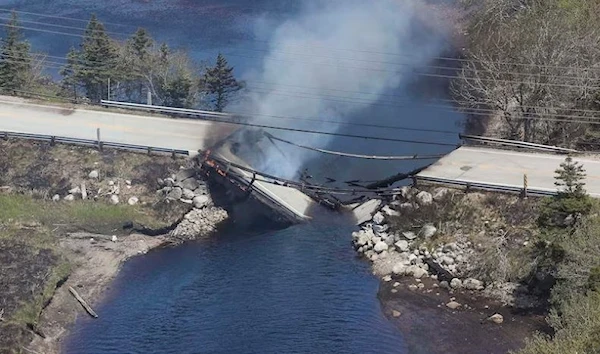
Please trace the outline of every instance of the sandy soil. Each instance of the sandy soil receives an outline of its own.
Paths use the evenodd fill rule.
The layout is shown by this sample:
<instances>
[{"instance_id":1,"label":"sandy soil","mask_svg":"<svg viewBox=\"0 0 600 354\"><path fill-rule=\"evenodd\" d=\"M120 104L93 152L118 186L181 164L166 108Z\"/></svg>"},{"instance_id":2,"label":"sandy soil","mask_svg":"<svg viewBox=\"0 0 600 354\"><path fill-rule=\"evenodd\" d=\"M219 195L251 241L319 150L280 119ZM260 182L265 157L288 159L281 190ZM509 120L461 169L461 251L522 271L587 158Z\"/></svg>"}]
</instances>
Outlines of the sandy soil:
<instances>
[{"instance_id":1,"label":"sandy soil","mask_svg":"<svg viewBox=\"0 0 600 354\"><path fill-rule=\"evenodd\" d=\"M63 338L68 334L68 328L78 316L88 316L83 308L71 294L68 289L71 285L92 307L100 301L101 296L117 273L124 261L133 256L146 253L151 249L164 245L165 241L164 237L152 237L135 234L120 237L116 242L111 242L111 236L99 235L84 233L74 233L61 240L59 245L66 250L67 256L73 264L73 271L65 283L57 289L51 301L41 315L38 328L47 338L36 336L32 343L24 349L29 352L33 353L56 354L60 353Z\"/></svg>"}]
</instances>

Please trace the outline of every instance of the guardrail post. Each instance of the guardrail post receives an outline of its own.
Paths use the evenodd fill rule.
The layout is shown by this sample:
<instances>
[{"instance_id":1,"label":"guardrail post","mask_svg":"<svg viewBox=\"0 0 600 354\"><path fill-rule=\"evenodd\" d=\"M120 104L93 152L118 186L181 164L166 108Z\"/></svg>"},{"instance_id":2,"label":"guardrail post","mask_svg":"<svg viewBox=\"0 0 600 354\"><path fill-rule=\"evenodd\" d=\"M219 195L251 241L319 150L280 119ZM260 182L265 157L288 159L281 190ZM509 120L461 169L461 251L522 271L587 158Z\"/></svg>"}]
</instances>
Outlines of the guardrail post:
<instances>
[{"instance_id":1,"label":"guardrail post","mask_svg":"<svg viewBox=\"0 0 600 354\"><path fill-rule=\"evenodd\" d=\"M523 188L522 195L524 199L527 199L528 195L528 181L527 174L524 174L523 177Z\"/></svg>"},{"instance_id":2,"label":"guardrail post","mask_svg":"<svg viewBox=\"0 0 600 354\"><path fill-rule=\"evenodd\" d=\"M55 141L56 137L54 136L52 136L50 141L50 145L53 146L55 145Z\"/></svg>"},{"instance_id":3,"label":"guardrail post","mask_svg":"<svg viewBox=\"0 0 600 354\"><path fill-rule=\"evenodd\" d=\"M9 135L8 132L4 132L3 136L4 140L8 140L9 139Z\"/></svg>"},{"instance_id":4,"label":"guardrail post","mask_svg":"<svg viewBox=\"0 0 600 354\"><path fill-rule=\"evenodd\" d=\"M150 155L151 155L152 149L152 148L148 146L147 149L147 154Z\"/></svg>"}]
</instances>

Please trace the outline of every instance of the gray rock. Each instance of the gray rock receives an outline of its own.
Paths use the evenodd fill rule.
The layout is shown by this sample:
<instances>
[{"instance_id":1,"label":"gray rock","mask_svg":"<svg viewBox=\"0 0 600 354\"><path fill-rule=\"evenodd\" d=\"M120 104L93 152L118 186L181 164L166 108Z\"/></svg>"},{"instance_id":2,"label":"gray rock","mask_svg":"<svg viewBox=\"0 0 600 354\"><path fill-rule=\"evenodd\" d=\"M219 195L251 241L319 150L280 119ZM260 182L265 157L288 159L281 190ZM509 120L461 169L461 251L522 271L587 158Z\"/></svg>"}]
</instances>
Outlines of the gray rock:
<instances>
[{"instance_id":1,"label":"gray rock","mask_svg":"<svg viewBox=\"0 0 600 354\"><path fill-rule=\"evenodd\" d=\"M447 281L441 281L439 285L442 288L446 289L450 289L450 287Z\"/></svg>"},{"instance_id":2,"label":"gray rock","mask_svg":"<svg viewBox=\"0 0 600 354\"><path fill-rule=\"evenodd\" d=\"M185 199L192 200L195 196L194 192L193 191L189 189L183 188L182 191L182 198Z\"/></svg>"},{"instance_id":3,"label":"gray rock","mask_svg":"<svg viewBox=\"0 0 600 354\"><path fill-rule=\"evenodd\" d=\"M454 262L455 262L453 258L449 256L443 256L442 258L441 256L440 263L443 265L449 265L447 266L454 264Z\"/></svg>"},{"instance_id":4,"label":"gray rock","mask_svg":"<svg viewBox=\"0 0 600 354\"><path fill-rule=\"evenodd\" d=\"M377 224L373 225L373 228L372 228L375 233L381 236L384 233L389 229L389 227L386 223L386 225L382 225Z\"/></svg>"},{"instance_id":5,"label":"gray rock","mask_svg":"<svg viewBox=\"0 0 600 354\"><path fill-rule=\"evenodd\" d=\"M412 291L416 291L418 289L417 285L413 284L412 284L408 286L408 289Z\"/></svg>"},{"instance_id":6,"label":"gray rock","mask_svg":"<svg viewBox=\"0 0 600 354\"><path fill-rule=\"evenodd\" d=\"M180 169L175 176L175 180L178 181L184 181L191 178L192 177L196 174L196 171L193 169Z\"/></svg>"},{"instance_id":7,"label":"gray rock","mask_svg":"<svg viewBox=\"0 0 600 354\"><path fill-rule=\"evenodd\" d=\"M484 289L484 287L483 282L473 278L467 278L463 283L464 288L468 289L469 290L480 290Z\"/></svg>"},{"instance_id":8,"label":"gray rock","mask_svg":"<svg viewBox=\"0 0 600 354\"><path fill-rule=\"evenodd\" d=\"M413 269L412 273L413 277L419 279L428 275L428 272L422 268L421 267L417 267Z\"/></svg>"},{"instance_id":9,"label":"gray rock","mask_svg":"<svg viewBox=\"0 0 600 354\"><path fill-rule=\"evenodd\" d=\"M165 181L163 179L159 178L157 178L157 185L160 187L164 187L165 185Z\"/></svg>"},{"instance_id":10,"label":"gray rock","mask_svg":"<svg viewBox=\"0 0 600 354\"><path fill-rule=\"evenodd\" d=\"M131 205L136 205L139 201L139 199L137 197L133 196L128 199L128 204Z\"/></svg>"},{"instance_id":11,"label":"gray rock","mask_svg":"<svg viewBox=\"0 0 600 354\"><path fill-rule=\"evenodd\" d=\"M211 200L209 199L211 198L205 195L200 195L202 196L197 196L193 198L193 203L195 208L199 209L203 208L209 204Z\"/></svg>"},{"instance_id":12,"label":"gray rock","mask_svg":"<svg viewBox=\"0 0 600 354\"><path fill-rule=\"evenodd\" d=\"M390 275L387 275L385 276L381 279L385 282L390 282L392 279Z\"/></svg>"},{"instance_id":13,"label":"gray rock","mask_svg":"<svg viewBox=\"0 0 600 354\"><path fill-rule=\"evenodd\" d=\"M386 215L389 216L398 216L401 214L397 211L394 210L387 205L380 210Z\"/></svg>"},{"instance_id":14,"label":"gray rock","mask_svg":"<svg viewBox=\"0 0 600 354\"><path fill-rule=\"evenodd\" d=\"M175 182L174 179L169 177L169 178L164 179L165 188L166 187L173 187Z\"/></svg>"},{"instance_id":15,"label":"gray rock","mask_svg":"<svg viewBox=\"0 0 600 354\"><path fill-rule=\"evenodd\" d=\"M119 204L119 197L116 195L111 195L109 200L111 204L115 205Z\"/></svg>"},{"instance_id":16,"label":"gray rock","mask_svg":"<svg viewBox=\"0 0 600 354\"><path fill-rule=\"evenodd\" d=\"M420 234L424 237L428 239L435 235L436 231L437 233L437 228L430 224L425 224L421 229Z\"/></svg>"},{"instance_id":17,"label":"gray rock","mask_svg":"<svg viewBox=\"0 0 600 354\"><path fill-rule=\"evenodd\" d=\"M408 261L409 259L410 264L415 264L418 258L415 254L411 253L409 256Z\"/></svg>"},{"instance_id":18,"label":"gray rock","mask_svg":"<svg viewBox=\"0 0 600 354\"><path fill-rule=\"evenodd\" d=\"M70 194L69 194L63 198L65 199L63 200L68 201L74 201L75 199L74 195Z\"/></svg>"},{"instance_id":19,"label":"gray rock","mask_svg":"<svg viewBox=\"0 0 600 354\"><path fill-rule=\"evenodd\" d=\"M382 259L387 258L389 254L387 250L382 251L379 255L379 258Z\"/></svg>"},{"instance_id":20,"label":"gray rock","mask_svg":"<svg viewBox=\"0 0 600 354\"><path fill-rule=\"evenodd\" d=\"M399 208L401 210L410 210L414 208L414 206L411 202L400 203Z\"/></svg>"},{"instance_id":21,"label":"gray rock","mask_svg":"<svg viewBox=\"0 0 600 354\"><path fill-rule=\"evenodd\" d=\"M400 312L396 310L392 310L392 316L395 318L397 318L401 316L401 313Z\"/></svg>"},{"instance_id":22,"label":"gray rock","mask_svg":"<svg viewBox=\"0 0 600 354\"><path fill-rule=\"evenodd\" d=\"M373 217L372 220L376 225L382 225L385 219L382 213L381 212L377 212Z\"/></svg>"},{"instance_id":23,"label":"gray rock","mask_svg":"<svg viewBox=\"0 0 600 354\"><path fill-rule=\"evenodd\" d=\"M411 187L409 186L404 186L400 188L399 187L397 196L401 197L402 199L406 200L410 199L411 189Z\"/></svg>"},{"instance_id":24,"label":"gray rock","mask_svg":"<svg viewBox=\"0 0 600 354\"><path fill-rule=\"evenodd\" d=\"M109 185L107 186L114 186L115 184L115 182L111 180L109 180L107 184Z\"/></svg>"},{"instance_id":25,"label":"gray rock","mask_svg":"<svg viewBox=\"0 0 600 354\"><path fill-rule=\"evenodd\" d=\"M431 205L433 202L433 198L431 194L425 191L420 191L416 196L417 203L422 206Z\"/></svg>"},{"instance_id":26,"label":"gray rock","mask_svg":"<svg viewBox=\"0 0 600 354\"><path fill-rule=\"evenodd\" d=\"M88 174L88 178L93 179L98 179L99 177L99 172L97 170L93 170Z\"/></svg>"},{"instance_id":27,"label":"gray rock","mask_svg":"<svg viewBox=\"0 0 600 354\"><path fill-rule=\"evenodd\" d=\"M78 185L77 187L72 188L67 192L70 194L77 195L81 194L81 189Z\"/></svg>"},{"instance_id":28,"label":"gray rock","mask_svg":"<svg viewBox=\"0 0 600 354\"><path fill-rule=\"evenodd\" d=\"M449 243L445 245L444 245L442 250L444 251L442 252L452 252L457 250L458 249L458 245L455 243Z\"/></svg>"},{"instance_id":29,"label":"gray rock","mask_svg":"<svg viewBox=\"0 0 600 354\"><path fill-rule=\"evenodd\" d=\"M399 252L405 252L409 250L409 246L408 241L404 240L400 240L394 244L396 248Z\"/></svg>"},{"instance_id":30,"label":"gray rock","mask_svg":"<svg viewBox=\"0 0 600 354\"><path fill-rule=\"evenodd\" d=\"M181 188L177 187L175 187L167 194L167 198L173 200L177 200L181 199L182 195L183 192Z\"/></svg>"},{"instance_id":31,"label":"gray rock","mask_svg":"<svg viewBox=\"0 0 600 354\"><path fill-rule=\"evenodd\" d=\"M60 201L60 195L56 194L52 197L52 201L56 202L59 201Z\"/></svg>"},{"instance_id":32,"label":"gray rock","mask_svg":"<svg viewBox=\"0 0 600 354\"><path fill-rule=\"evenodd\" d=\"M388 249L388 245L384 242L382 241L375 243L374 250L378 253L380 253Z\"/></svg>"},{"instance_id":33,"label":"gray rock","mask_svg":"<svg viewBox=\"0 0 600 354\"><path fill-rule=\"evenodd\" d=\"M453 278L450 283L450 287L454 289L458 289L462 287L462 282L461 280L457 278Z\"/></svg>"},{"instance_id":34,"label":"gray rock","mask_svg":"<svg viewBox=\"0 0 600 354\"><path fill-rule=\"evenodd\" d=\"M413 232L403 232L402 234L404 238L406 238L408 240L413 240L417 237L415 233Z\"/></svg>"},{"instance_id":35,"label":"gray rock","mask_svg":"<svg viewBox=\"0 0 600 354\"><path fill-rule=\"evenodd\" d=\"M193 191L197 190L200 186L200 183L194 178L189 178L185 180L179 183L180 188L181 187Z\"/></svg>"},{"instance_id":36,"label":"gray rock","mask_svg":"<svg viewBox=\"0 0 600 354\"><path fill-rule=\"evenodd\" d=\"M129 186L131 186L132 183L131 180L125 180L125 184Z\"/></svg>"},{"instance_id":37,"label":"gray rock","mask_svg":"<svg viewBox=\"0 0 600 354\"><path fill-rule=\"evenodd\" d=\"M393 246L394 244L394 236L392 235L387 235L387 237L382 237L382 238L387 245L388 243L388 246Z\"/></svg>"},{"instance_id":38,"label":"gray rock","mask_svg":"<svg viewBox=\"0 0 600 354\"><path fill-rule=\"evenodd\" d=\"M460 307L461 305L461 304L455 301L452 301L448 303L447 302L446 307L447 307L453 310L454 310Z\"/></svg>"},{"instance_id":39,"label":"gray rock","mask_svg":"<svg viewBox=\"0 0 600 354\"><path fill-rule=\"evenodd\" d=\"M439 201L441 200L450 192L449 189L440 187L441 188L437 188L433 191L432 196L434 201Z\"/></svg>"},{"instance_id":40,"label":"gray rock","mask_svg":"<svg viewBox=\"0 0 600 354\"><path fill-rule=\"evenodd\" d=\"M493 322L497 324L502 324L503 322L503 316L500 314L497 313L488 318L488 322L489 321Z\"/></svg>"},{"instance_id":41,"label":"gray rock","mask_svg":"<svg viewBox=\"0 0 600 354\"><path fill-rule=\"evenodd\" d=\"M405 275L407 270L407 267L402 263L398 263L394 265L392 269L392 272L397 275Z\"/></svg>"}]
</instances>

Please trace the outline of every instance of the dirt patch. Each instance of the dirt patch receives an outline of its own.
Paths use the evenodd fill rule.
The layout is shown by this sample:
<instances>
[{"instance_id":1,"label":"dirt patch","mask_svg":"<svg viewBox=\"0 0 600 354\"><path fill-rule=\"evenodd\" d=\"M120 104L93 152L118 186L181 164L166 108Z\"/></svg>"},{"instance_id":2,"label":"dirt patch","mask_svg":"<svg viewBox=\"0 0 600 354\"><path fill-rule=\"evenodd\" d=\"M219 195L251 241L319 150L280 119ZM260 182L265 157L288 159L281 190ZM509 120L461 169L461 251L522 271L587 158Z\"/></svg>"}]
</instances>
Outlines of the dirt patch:
<instances>
[{"instance_id":1,"label":"dirt patch","mask_svg":"<svg viewBox=\"0 0 600 354\"><path fill-rule=\"evenodd\" d=\"M448 290L432 287L438 282L426 278L420 283L425 285L422 289L409 290L408 286L420 284L414 280L401 277L388 282L382 282L378 295L386 315L405 335L410 353L479 354L479 353L498 354L522 348L526 338L536 332L548 332L549 330L543 315L534 313L523 314L511 308L503 307L501 303L482 298L471 292L462 293L456 292L451 294ZM493 323L487 319L496 313L501 314L504 320L502 324ZM446 306L451 300L461 304L458 309L452 310Z\"/></svg>"}]
</instances>

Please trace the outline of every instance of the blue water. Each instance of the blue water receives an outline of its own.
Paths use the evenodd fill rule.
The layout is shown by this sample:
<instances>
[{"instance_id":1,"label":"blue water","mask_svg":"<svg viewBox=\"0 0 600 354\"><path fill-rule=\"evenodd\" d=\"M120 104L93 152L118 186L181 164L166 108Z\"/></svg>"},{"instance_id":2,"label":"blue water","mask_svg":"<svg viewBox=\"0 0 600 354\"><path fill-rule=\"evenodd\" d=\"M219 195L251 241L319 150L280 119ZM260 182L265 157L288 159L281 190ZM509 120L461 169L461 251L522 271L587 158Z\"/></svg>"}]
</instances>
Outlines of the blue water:
<instances>
[{"instance_id":1,"label":"blue water","mask_svg":"<svg viewBox=\"0 0 600 354\"><path fill-rule=\"evenodd\" d=\"M406 353L401 333L383 316L376 295L379 281L370 274L368 263L357 260L349 244L351 228L338 225L302 225L279 231L252 235L234 231L220 235L209 241L190 244L177 248L160 250L132 260L126 264L103 302L97 309L99 319L79 318L65 347L66 353L122 354L129 353Z\"/></svg>"}]
</instances>

